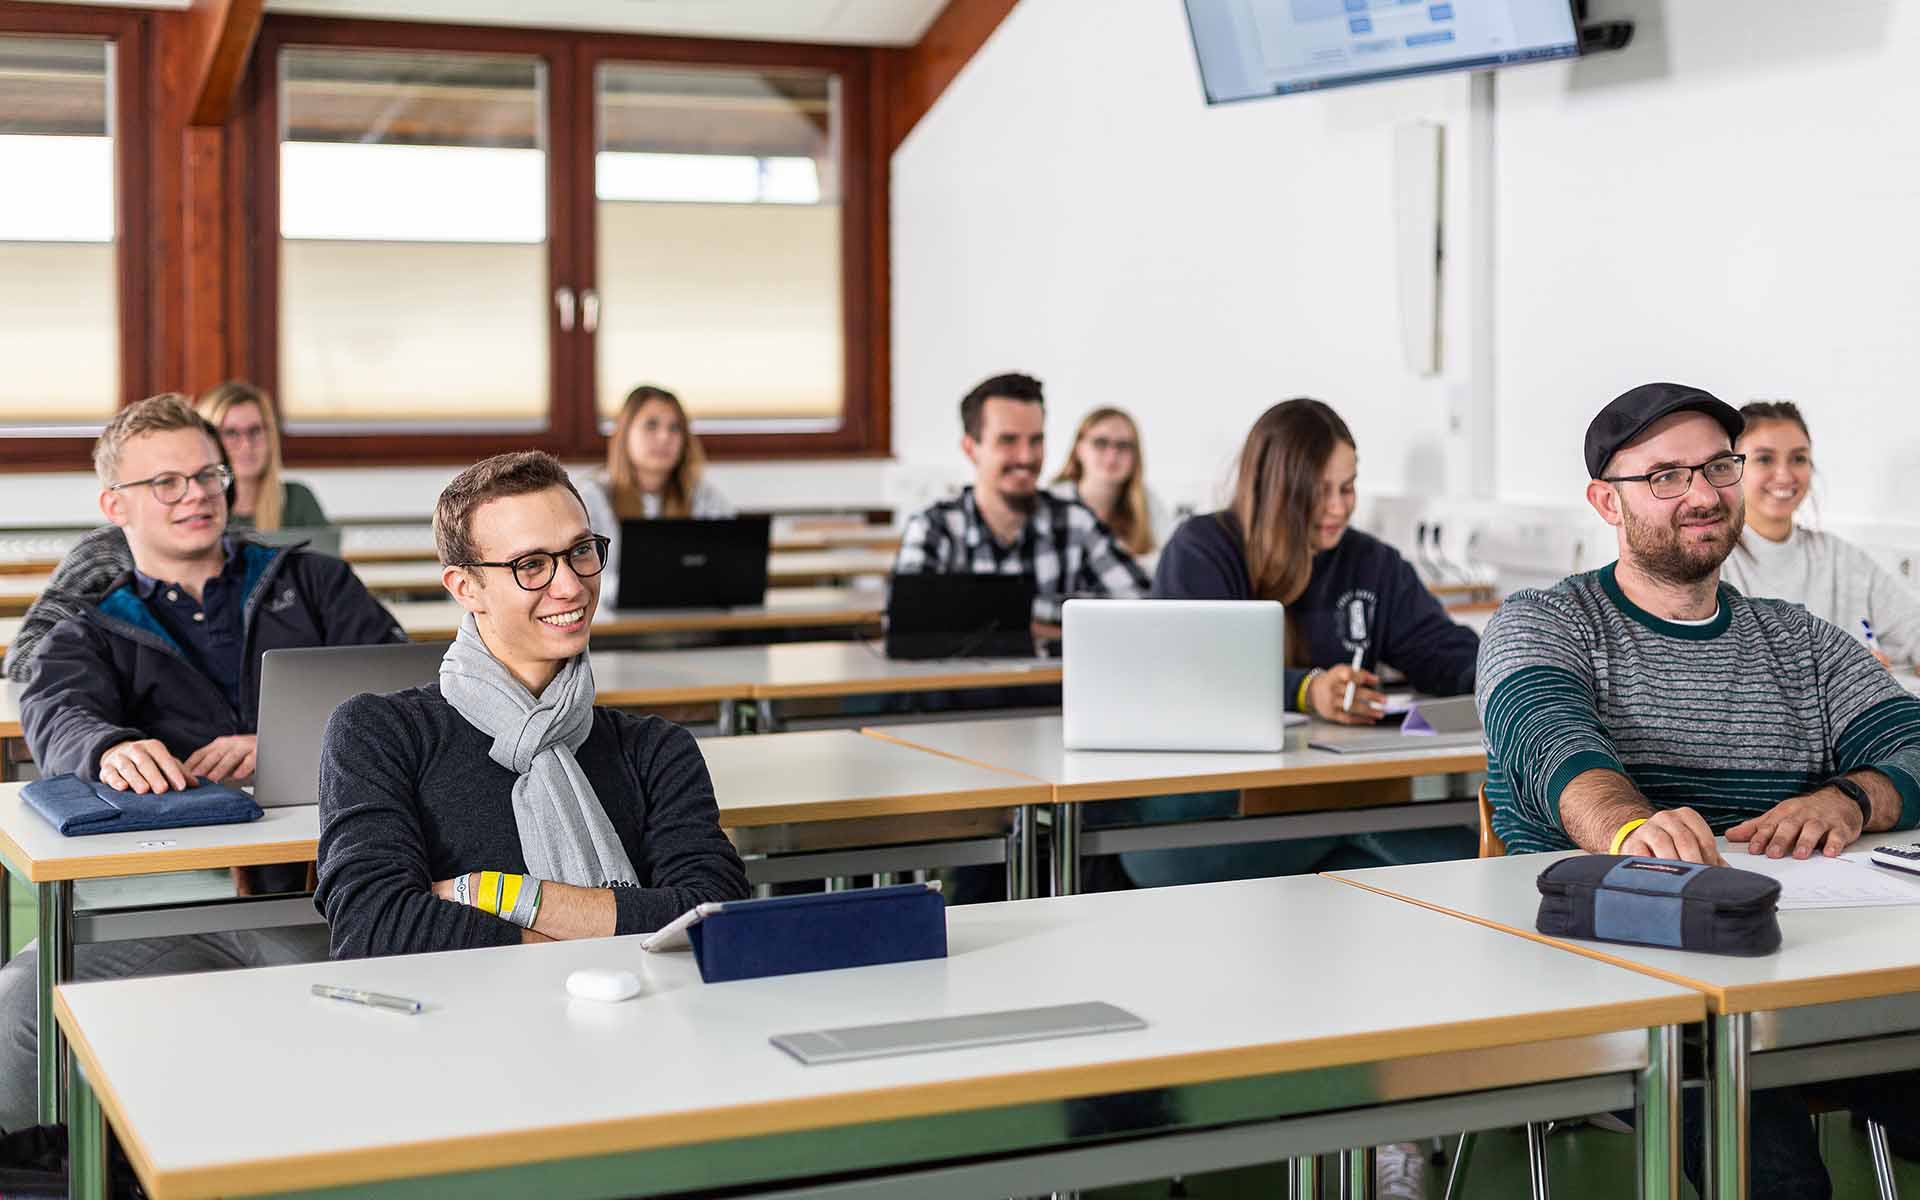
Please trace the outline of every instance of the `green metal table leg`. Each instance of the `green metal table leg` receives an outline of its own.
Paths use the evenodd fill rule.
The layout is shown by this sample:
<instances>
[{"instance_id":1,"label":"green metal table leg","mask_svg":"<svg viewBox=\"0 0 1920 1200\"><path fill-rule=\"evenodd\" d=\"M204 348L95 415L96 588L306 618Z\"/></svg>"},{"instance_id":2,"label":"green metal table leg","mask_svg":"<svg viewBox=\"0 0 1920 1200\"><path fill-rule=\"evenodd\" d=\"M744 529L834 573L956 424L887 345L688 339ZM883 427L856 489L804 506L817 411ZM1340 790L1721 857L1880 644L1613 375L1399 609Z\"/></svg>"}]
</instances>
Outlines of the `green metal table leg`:
<instances>
[{"instance_id":1,"label":"green metal table leg","mask_svg":"<svg viewBox=\"0 0 1920 1200\"><path fill-rule=\"evenodd\" d=\"M1749 1102L1748 1058L1749 1020L1747 1014L1713 1015L1708 1020L1706 1155L1706 1200L1744 1200L1748 1193Z\"/></svg>"},{"instance_id":2,"label":"green metal table leg","mask_svg":"<svg viewBox=\"0 0 1920 1200\"><path fill-rule=\"evenodd\" d=\"M1013 825L1008 837L1006 857L1007 877L1007 891L1009 899L1029 899L1035 897L1036 853L1035 827L1037 820L1037 808L1033 805L1021 805L1012 809Z\"/></svg>"},{"instance_id":3,"label":"green metal table leg","mask_svg":"<svg viewBox=\"0 0 1920 1200\"><path fill-rule=\"evenodd\" d=\"M1372 1147L1347 1150L1343 1156L1341 1200L1375 1200L1375 1166L1376 1150Z\"/></svg>"},{"instance_id":4,"label":"green metal table leg","mask_svg":"<svg viewBox=\"0 0 1920 1200\"><path fill-rule=\"evenodd\" d=\"M1318 1200L1320 1193L1320 1168L1318 1158L1309 1155L1289 1160L1289 1195L1297 1200Z\"/></svg>"},{"instance_id":5,"label":"green metal table leg","mask_svg":"<svg viewBox=\"0 0 1920 1200\"><path fill-rule=\"evenodd\" d=\"M59 1122L62 1097L60 1073L65 1057L65 1043L53 1015L53 988L73 977L72 923L73 919L73 889L70 881L39 884L38 1035L39 1118L42 1124Z\"/></svg>"},{"instance_id":6,"label":"green metal table leg","mask_svg":"<svg viewBox=\"0 0 1920 1200\"><path fill-rule=\"evenodd\" d=\"M1053 865L1052 894L1056 896L1072 895L1078 893L1080 869L1079 852L1080 810L1076 803L1057 803L1052 806Z\"/></svg>"},{"instance_id":7,"label":"green metal table leg","mask_svg":"<svg viewBox=\"0 0 1920 1200\"><path fill-rule=\"evenodd\" d=\"M74 1063L69 1074L69 1200L106 1200L110 1193L110 1165L106 1124L97 1098L80 1064Z\"/></svg>"},{"instance_id":8,"label":"green metal table leg","mask_svg":"<svg viewBox=\"0 0 1920 1200\"><path fill-rule=\"evenodd\" d=\"M1681 1030L1676 1026L1663 1026L1648 1030L1648 1064L1636 1081L1636 1129L1638 1136L1639 1194L1642 1200L1674 1200L1681 1195L1682 1143L1681 1089L1683 1079Z\"/></svg>"}]
</instances>

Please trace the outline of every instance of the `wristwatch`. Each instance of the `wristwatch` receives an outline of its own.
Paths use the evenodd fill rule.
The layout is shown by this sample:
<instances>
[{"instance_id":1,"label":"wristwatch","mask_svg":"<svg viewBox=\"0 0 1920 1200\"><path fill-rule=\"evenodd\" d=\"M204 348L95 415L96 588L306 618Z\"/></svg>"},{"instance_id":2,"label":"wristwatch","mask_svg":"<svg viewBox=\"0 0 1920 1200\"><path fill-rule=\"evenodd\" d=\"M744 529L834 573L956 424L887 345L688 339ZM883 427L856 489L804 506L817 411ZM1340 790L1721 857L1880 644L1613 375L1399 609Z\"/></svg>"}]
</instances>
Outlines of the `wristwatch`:
<instances>
[{"instance_id":1,"label":"wristwatch","mask_svg":"<svg viewBox=\"0 0 1920 1200\"><path fill-rule=\"evenodd\" d=\"M1872 800L1866 790L1857 782L1845 776L1837 776L1827 781L1826 785L1834 788L1850 798L1860 807L1862 823L1861 828L1863 833L1872 820Z\"/></svg>"}]
</instances>

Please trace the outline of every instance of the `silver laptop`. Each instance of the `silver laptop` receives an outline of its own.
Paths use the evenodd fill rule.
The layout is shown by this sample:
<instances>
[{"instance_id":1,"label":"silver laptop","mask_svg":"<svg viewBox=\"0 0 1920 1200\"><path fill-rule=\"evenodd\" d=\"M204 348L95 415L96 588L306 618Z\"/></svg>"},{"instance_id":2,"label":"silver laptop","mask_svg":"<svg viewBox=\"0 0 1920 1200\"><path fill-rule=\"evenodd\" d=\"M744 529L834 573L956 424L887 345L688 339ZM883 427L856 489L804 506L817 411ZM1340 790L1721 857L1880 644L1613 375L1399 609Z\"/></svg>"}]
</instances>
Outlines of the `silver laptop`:
<instances>
[{"instance_id":1,"label":"silver laptop","mask_svg":"<svg viewBox=\"0 0 1920 1200\"><path fill-rule=\"evenodd\" d=\"M257 732L255 799L263 808L317 803L317 778L323 732L334 709L357 694L399 691L435 681L449 642L414 643L273 650L262 655Z\"/></svg>"},{"instance_id":2,"label":"silver laptop","mask_svg":"<svg viewBox=\"0 0 1920 1200\"><path fill-rule=\"evenodd\" d=\"M1280 603L1267 601L1072 600L1064 604L1063 720L1065 749L1079 750L1279 751L1285 741L1284 616Z\"/></svg>"}]
</instances>

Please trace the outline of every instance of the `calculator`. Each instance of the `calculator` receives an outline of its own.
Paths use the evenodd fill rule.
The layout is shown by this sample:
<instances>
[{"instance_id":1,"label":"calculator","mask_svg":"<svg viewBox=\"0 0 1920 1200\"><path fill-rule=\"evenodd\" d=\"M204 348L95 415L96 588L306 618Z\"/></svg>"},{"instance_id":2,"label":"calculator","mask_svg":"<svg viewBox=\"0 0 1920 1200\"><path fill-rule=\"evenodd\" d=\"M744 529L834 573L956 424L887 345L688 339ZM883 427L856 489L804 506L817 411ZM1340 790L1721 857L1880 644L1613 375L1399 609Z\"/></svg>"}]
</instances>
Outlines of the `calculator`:
<instances>
[{"instance_id":1,"label":"calculator","mask_svg":"<svg viewBox=\"0 0 1920 1200\"><path fill-rule=\"evenodd\" d=\"M1903 845L1890 845L1874 848L1870 853L1870 859L1874 864L1913 874L1920 875L1920 843L1910 843Z\"/></svg>"}]
</instances>

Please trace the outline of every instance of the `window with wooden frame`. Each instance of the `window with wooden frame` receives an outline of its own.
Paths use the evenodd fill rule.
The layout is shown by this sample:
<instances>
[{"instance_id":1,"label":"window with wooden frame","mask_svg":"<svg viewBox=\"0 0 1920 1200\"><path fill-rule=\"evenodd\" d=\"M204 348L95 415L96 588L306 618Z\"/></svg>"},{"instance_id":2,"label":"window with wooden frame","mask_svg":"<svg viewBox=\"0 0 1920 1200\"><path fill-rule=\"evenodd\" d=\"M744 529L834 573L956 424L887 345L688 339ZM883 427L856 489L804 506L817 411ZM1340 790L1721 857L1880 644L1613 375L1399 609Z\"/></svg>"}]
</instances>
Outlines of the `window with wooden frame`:
<instances>
[{"instance_id":1,"label":"window with wooden frame","mask_svg":"<svg viewBox=\"0 0 1920 1200\"><path fill-rule=\"evenodd\" d=\"M0 3L0 181L0 316L0 464L83 463L100 428L119 404L144 393L147 363L144 271L147 240L139 197L145 182L146 126L145 19L136 13Z\"/></svg>"},{"instance_id":2,"label":"window with wooden frame","mask_svg":"<svg viewBox=\"0 0 1920 1200\"><path fill-rule=\"evenodd\" d=\"M887 451L884 152L872 50L270 16L257 44L249 94L253 112L253 376L277 395L292 462L459 462L504 449L538 447L571 457L601 458L608 422L631 387L650 383L679 393L712 457L878 454Z\"/></svg>"}]
</instances>

